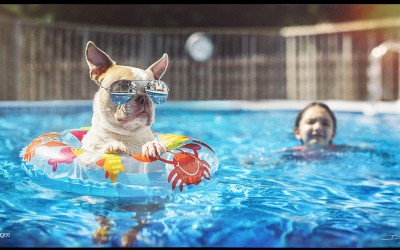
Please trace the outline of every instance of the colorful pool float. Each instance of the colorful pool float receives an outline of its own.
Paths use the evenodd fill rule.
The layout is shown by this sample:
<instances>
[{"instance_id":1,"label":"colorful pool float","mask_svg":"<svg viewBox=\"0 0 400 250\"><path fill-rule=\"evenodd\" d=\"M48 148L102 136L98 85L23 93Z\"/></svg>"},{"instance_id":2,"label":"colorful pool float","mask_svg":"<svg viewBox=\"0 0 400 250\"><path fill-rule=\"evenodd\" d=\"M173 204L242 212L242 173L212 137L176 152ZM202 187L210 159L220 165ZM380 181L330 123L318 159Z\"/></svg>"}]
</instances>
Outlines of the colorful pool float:
<instances>
[{"instance_id":1,"label":"colorful pool float","mask_svg":"<svg viewBox=\"0 0 400 250\"><path fill-rule=\"evenodd\" d=\"M219 165L219 161L213 149L202 141L183 135L154 133L155 137L166 145L167 151L158 158L148 158L140 154L104 154L81 149L81 140L90 127L82 128L65 130L60 133L52 132L41 135L33 140L28 146L23 148L20 154L23 167L32 180L41 185L50 188L86 195L118 197L139 197L158 196L162 197L175 193L184 193L203 189L215 183Z\"/></svg>"}]
</instances>

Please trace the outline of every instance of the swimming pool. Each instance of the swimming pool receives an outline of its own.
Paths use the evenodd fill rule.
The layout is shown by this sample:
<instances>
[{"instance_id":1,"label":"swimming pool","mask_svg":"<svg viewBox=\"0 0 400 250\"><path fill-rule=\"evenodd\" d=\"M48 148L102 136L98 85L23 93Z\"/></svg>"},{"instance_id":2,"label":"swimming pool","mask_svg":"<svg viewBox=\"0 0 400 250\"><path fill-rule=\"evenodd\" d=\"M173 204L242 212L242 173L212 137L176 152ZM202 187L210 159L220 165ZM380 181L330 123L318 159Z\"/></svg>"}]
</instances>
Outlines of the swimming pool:
<instances>
[{"instance_id":1,"label":"swimming pool","mask_svg":"<svg viewBox=\"0 0 400 250\"><path fill-rule=\"evenodd\" d=\"M197 192L162 198L157 197L137 198L108 198L80 195L44 188L32 182L21 167L20 150L40 134L82 126L90 125L91 115L91 103L87 101L68 102L35 102L30 104L23 102L0 102L0 175L1 179L0 208L0 247L119 247L125 245L140 247L368 247L398 247L400 243L400 118L396 107L383 107L383 112L371 116L358 111L366 106L360 103L327 102L335 111L338 121L337 136L333 142L372 150L344 151L333 153L321 159L304 161L282 160L282 154L276 151L298 145L292 133L296 112L308 102L271 102L261 103L218 101L202 102L171 102L157 107L154 131L188 135L208 143L215 151L221 163L216 187ZM100 233L106 226L109 231L108 238ZM91 237L97 231L99 238Z\"/></svg>"}]
</instances>

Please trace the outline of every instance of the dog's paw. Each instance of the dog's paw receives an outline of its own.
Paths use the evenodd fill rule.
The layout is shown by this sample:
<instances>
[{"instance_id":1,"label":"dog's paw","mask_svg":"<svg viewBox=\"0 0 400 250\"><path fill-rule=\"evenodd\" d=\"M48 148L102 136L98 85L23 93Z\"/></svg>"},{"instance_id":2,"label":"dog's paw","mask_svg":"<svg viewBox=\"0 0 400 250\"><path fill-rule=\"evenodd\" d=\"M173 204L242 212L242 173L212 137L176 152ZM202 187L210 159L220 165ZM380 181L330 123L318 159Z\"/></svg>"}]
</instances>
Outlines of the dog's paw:
<instances>
[{"instance_id":1,"label":"dog's paw","mask_svg":"<svg viewBox=\"0 0 400 250\"><path fill-rule=\"evenodd\" d=\"M161 156L161 154L167 151L165 145L161 142L157 140L153 140L146 143L142 146L142 154L149 158L151 157L154 158Z\"/></svg>"},{"instance_id":2,"label":"dog's paw","mask_svg":"<svg viewBox=\"0 0 400 250\"><path fill-rule=\"evenodd\" d=\"M109 142L104 146L102 151L105 153L110 154L115 154L124 153L128 154L129 152L128 148L126 147L124 143L116 141L113 141Z\"/></svg>"},{"instance_id":3,"label":"dog's paw","mask_svg":"<svg viewBox=\"0 0 400 250\"><path fill-rule=\"evenodd\" d=\"M86 168L96 166L96 161L99 159L100 155L99 153L95 153L87 151L79 155L76 159L81 167L85 167Z\"/></svg>"}]
</instances>

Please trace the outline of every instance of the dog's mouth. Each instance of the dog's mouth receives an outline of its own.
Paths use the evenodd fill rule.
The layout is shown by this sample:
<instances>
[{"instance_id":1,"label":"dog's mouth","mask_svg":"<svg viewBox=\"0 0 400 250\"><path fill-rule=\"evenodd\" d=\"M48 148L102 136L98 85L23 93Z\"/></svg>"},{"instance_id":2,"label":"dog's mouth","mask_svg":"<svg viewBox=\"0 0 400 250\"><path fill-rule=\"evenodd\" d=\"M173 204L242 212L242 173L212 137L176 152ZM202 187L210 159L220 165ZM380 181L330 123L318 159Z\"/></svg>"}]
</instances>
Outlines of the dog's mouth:
<instances>
[{"instance_id":1,"label":"dog's mouth","mask_svg":"<svg viewBox=\"0 0 400 250\"><path fill-rule=\"evenodd\" d=\"M138 124L142 124L148 126L150 125L149 116L146 112L143 112L131 117L117 117L116 120L119 125L127 125L133 123Z\"/></svg>"},{"instance_id":2,"label":"dog's mouth","mask_svg":"<svg viewBox=\"0 0 400 250\"><path fill-rule=\"evenodd\" d=\"M127 128L129 127L144 126L150 126L154 121L154 107L151 102L151 101L147 96L139 94L132 100L124 104L116 106L116 110L114 112L114 117L116 122L120 125Z\"/></svg>"},{"instance_id":3,"label":"dog's mouth","mask_svg":"<svg viewBox=\"0 0 400 250\"><path fill-rule=\"evenodd\" d=\"M118 112L118 110L115 114L115 119L119 125L125 125L133 123L138 124L146 125L147 126L151 125L151 116L144 108L144 110L140 112L135 114L131 114L123 112Z\"/></svg>"}]
</instances>

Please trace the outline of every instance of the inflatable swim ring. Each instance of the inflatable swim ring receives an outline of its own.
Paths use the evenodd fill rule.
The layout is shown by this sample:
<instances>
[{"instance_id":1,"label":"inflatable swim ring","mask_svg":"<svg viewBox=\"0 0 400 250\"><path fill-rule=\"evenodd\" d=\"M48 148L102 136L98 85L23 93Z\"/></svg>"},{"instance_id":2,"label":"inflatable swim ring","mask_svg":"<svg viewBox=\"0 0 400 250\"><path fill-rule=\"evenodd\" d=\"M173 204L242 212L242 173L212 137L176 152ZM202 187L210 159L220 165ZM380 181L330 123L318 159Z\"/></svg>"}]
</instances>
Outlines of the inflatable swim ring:
<instances>
[{"instance_id":1,"label":"inflatable swim ring","mask_svg":"<svg viewBox=\"0 0 400 250\"><path fill-rule=\"evenodd\" d=\"M103 154L81 149L81 140L90 127L64 130L60 133L52 132L38 136L27 146L23 148L20 154L24 169L33 181L45 187L87 195L121 197L136 197L159 196L163 197L169 194L199 190L214 183L219 165L219 161L213 149L205 143L196 139L184 135L153 133L155 137L166 145L167 151L158 158L148 158L140 154Z\"/></svg>"}]
</instances>

